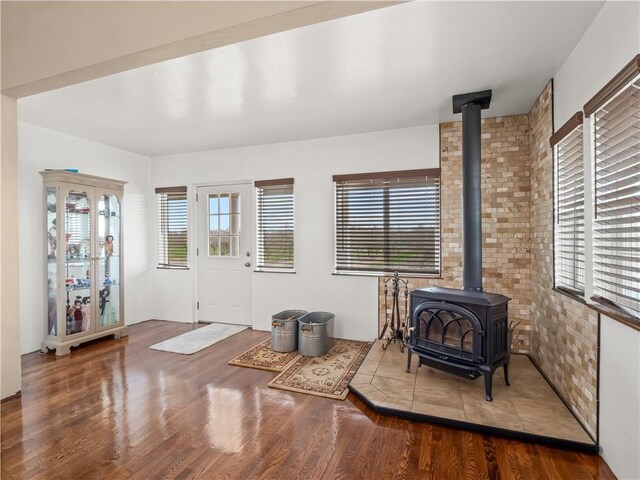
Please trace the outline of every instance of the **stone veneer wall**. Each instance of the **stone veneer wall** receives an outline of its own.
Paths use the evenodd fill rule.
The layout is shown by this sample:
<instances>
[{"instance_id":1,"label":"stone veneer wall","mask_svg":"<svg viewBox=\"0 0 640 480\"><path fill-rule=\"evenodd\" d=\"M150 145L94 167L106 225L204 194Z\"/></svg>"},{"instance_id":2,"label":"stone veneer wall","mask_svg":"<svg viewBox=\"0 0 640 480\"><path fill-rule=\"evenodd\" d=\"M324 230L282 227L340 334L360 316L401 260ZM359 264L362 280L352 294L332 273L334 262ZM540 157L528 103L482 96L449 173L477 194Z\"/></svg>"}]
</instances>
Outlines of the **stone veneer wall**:
<instances>
[{"instance_id":1,"label":"stone veneer wall","mask_svg":"<svg viewBox=\"0 0 640 480\"><path fill-rule=\"evenodd\" d=\"M513 298L509 304L510 320L520 324L514 336L513 349L517 352L529 352L531 288L530 283L530 188L529 119L528 114L504 117L482 119L482 191L483 213L483 286L485 291L500 293ZM462 133L461 122L441 124L440 137L441 167L442 279L424 278L409 278L409 291L427 286L462 287L462 214L461 207L462 165ZM384 325L385 318L383 278L379 281L379 325ZM391 315L390 297L387 315Z\"/></svg>"},{"instance_id":2,"label":"stone veneer wall","mask_svg":"<svg viewBox=\"0 0 640 480\"><path fill-rule=\"evenodd\" d=\"M532 329L530 354L588 430L595 437L597 421L597 363L598 321L597 314L579 301L553 290L553 157L548 138L553 134L552 117L552 84L548 83L530 113L531 187L531 222L532 238L531 279L533 304L531 310Z\"/></svg>"}]
</instances>

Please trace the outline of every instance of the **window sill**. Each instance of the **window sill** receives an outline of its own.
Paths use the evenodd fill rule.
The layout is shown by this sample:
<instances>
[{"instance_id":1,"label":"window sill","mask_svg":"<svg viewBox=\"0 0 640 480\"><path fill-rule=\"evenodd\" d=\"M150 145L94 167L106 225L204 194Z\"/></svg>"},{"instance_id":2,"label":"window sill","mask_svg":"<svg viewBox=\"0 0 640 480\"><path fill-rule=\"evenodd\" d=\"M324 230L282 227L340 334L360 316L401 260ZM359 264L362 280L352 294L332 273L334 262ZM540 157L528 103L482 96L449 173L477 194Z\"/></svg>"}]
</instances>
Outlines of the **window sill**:
<instances>
[{"instance_id":1,"label":"window sill","mask_svg":"<svg viewBox=\"0 0 640 480\"><path fill-rule=\"evenodd\" d=\"M629 327L637 331L640 331L640 317L631 314L614 305L608 305L601 303L595 303L591 304L587 304L588 307L596 311L602 315L604 315ZM595 296L590 299L596 302L600 301L600 297Z\"/></svg>"},{"instance_id":2,"label":"window sill","mask_svg":"<svg viewBox=\"0 0 640 480\"><path fill-rule=\"evenodd\" d=\"M340 276L358 276L381 277L392 277L394 272L377 272L355 271L350 272L344 271L334 271L331 275ZM434 274L430 274L408 273L398 272L400 278L430 278L436 280L442 280L444 277Z\"/></svg>"},{"instance_id":3,"label":"window sill","mask_svg":"<svg viewBox=\"0 0 640 480\"><path fill-rule=\"evenodd\" d=\"M280 269L256 269L252 271L255 273L270 273L289 274L296 274L296 270Z\"/></svg>"},{"instance_id":4,"label":"window sill","mask_svg":"<svg viewBox=\"0 0 640 480\"><path fill-rule=\"evenodd\" d=\"M582 304L587 304L585 298L578 293L565 289L561 288L553 287L552 290L563 295L568 297Z\"/></svg>"},{"instance_id":5,"label":"window sill","mask_svg":"<svg viewBox=\"0 0 640 480\"><path fill-rule=\"evenodd\" d=\"M156 269L161 270L189 270L189 267L182 267L174 266L176 267L166 266L157 266Z\"/></svg>"}]
</instances>

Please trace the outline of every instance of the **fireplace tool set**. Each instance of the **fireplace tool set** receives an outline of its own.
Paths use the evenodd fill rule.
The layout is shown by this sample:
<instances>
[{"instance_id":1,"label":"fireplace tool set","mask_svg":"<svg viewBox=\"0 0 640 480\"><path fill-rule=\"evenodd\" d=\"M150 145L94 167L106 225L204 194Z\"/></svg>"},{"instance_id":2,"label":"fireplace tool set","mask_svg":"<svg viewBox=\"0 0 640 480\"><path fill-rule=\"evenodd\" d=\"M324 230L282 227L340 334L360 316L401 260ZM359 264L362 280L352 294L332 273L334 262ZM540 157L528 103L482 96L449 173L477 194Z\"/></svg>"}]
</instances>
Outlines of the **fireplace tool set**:
<instances>
[{"instance_id":1,"label":"fireplace tool set","mask_svg":"<svg viewBox=\"0 0 640 480\"><path fill-rule=\"evenodd\" d=\"M390 333L382 347L385 351L391 342L395 343L399 342L401 352L404 352L405 342L407 335L407 324L409 319L408 300L409 295L408 288L408 281L399 277L398 272L394 272L393 277L384 279L384 291L385 311L386 321L379 337L380 341L384 338L386 331L390 328ZM400 303L399 298L401 285L403 286L404 304L404 316L401 320L400 313ZM391 281L391 291L392 301L391 316L389 316L388 309L388 285Z\"/></svg>"}]
</instances>

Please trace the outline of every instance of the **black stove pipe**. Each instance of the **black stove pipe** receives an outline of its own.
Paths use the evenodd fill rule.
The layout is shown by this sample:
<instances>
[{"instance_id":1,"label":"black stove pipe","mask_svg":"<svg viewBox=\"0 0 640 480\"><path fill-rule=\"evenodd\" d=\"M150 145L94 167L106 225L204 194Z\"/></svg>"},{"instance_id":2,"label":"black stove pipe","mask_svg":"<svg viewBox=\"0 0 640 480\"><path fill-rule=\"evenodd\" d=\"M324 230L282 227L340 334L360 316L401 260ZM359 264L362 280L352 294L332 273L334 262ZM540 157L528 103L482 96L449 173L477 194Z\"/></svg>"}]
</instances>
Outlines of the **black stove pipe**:
<instances>
[{"instance_id":1,"label":"black stove pipe","mask_svg":"<svg viewBox=\"0 0 640 480\"><path fill-rule=\"evenodd\" d=\"M475 103L469 103L462 106L462 134L463 162L462 169L463 173L462 196L463 228L463 289L468 290L482 292L482 219L481 196L481 107Z\"/></svg>"},{"instance_id":2,"label":"black stove pipe","mask_svg":"<svg viewBox=\"0 0 640 480\"><path fill-rule=\"evenodd\" d=\"M453 113L462 113L463 184L462 189L463 239L463 290L482 292L482 216L481 193L481 110L488 108L491 100L491 90L453 96Z\"/></svg>"}]
</instances>

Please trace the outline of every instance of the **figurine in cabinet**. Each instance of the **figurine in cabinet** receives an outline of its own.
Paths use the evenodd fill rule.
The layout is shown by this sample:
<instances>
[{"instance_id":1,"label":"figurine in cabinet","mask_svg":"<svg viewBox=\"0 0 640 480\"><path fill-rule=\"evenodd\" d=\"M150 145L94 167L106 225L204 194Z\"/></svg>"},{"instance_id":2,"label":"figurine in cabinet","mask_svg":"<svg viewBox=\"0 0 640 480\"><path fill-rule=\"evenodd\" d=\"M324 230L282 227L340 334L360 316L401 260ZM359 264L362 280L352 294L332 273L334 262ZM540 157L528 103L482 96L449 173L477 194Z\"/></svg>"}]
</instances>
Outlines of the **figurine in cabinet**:
<instances>
[{"instance_id":1,"label":"figurine in cabinet","mask_svg":"<svg viewBox=\"0 0 640 480\"><path fill-rule=\"evenodd\" d=\"M82 301L80 295L74 300L74 304L72 308L72 313L74 321L74 326L73 328L75 332L83 331L83 320Z\"/></svg>"},{"instance_id":2,"label":"figurine in cabinet","mask_svg":"<svg viewBox=\"0 0 640 480\"><path fill-rule=\"evenodd\" d=\"M114 247L114 239L113 235L107 235L104 244L104 250L105 256L111 256L113 255Z\"/></svg>"},{"instance_id":3,"label":"figurine in cabinet","mask_svg":"<svg viewBox=\"0 0 640 480\"><path fill-rule=\"evenodd\" d=\"M70 251L69 241L71 237L71 235L70 233L66 233L65 236L65 253L69 253Z\"/></svg>"},{"instance_id":4,"label":"figurine in cabinet","mask_svg":"<svg viewBox=\"0 0 640 480\"><path fill-rule=\"evenodd\" d=\"M48 334L56 336L57 332L56 326L57 322L57 305L55 297L49 296L48 299Z\"/></svg>"},{"instance_id":5,"label":"figurine in cabinet","mask_svg":"<svg viewBox=\"0 0 640 480\"><path fill-rule=\"evenodd\" d=\"M52 219L52 225L48 231L48 243L49 247L48 258L55 258L56 254L57 240L56 241L57 235L56 237L57 232L56 227L56 219Z\"/></svg>"},{"instance_id":6,"label":"figurine in cabinet","mask_svg":"<svg viewBox=\"0 0 640 480\"><path fill-rule=\"evenodd\" d=\"M82 310L82 330L87 331L90 327L90 297L86 296L82 298L81 312Z\"/></svg>"},{"instance_id":7,"label":"figurine in cabinet","mask_svg":"<svg viewBox=\"0 0 640 480\"><path fill-rule=\"evenodd\" d=\"M66 310L66 327L67 335L69 335L75 333L74 320L74 309L71 305L67 305Z\"/></svg>"},{"instance_id":8,"label":"figurine in cabinet","mask_svg":"<svg viewBox=\"0 0 640 480\"><path fill-rule=\"evenodd\" d=\"M109 287L104 287L100 292L100 326L117 323L117 314L110 301L110 291Z\"/></svg>"}]
</instances>

